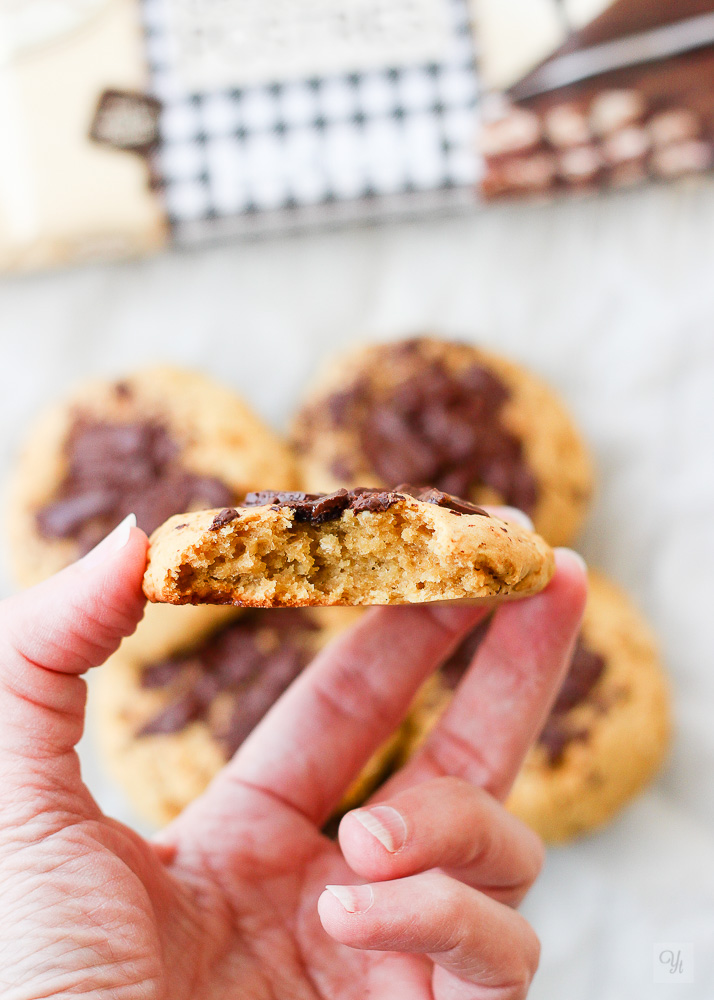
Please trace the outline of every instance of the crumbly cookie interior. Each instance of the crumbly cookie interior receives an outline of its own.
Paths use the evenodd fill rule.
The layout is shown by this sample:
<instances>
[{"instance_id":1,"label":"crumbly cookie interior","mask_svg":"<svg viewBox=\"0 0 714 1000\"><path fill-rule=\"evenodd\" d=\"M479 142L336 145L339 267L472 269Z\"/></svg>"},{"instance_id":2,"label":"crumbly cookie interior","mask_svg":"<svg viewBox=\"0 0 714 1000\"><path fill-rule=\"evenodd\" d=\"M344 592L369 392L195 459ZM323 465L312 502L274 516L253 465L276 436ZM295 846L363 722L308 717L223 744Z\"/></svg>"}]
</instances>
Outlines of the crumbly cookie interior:
<instances>
[{"instance_id":1,"label":"crumbly cookie interior","mask_svg":"<svg viewBox=\"0 0 714 1000\"><path fill-rule=\"evenodd\" d=\"M213 535L209 542L193 547L171 572L171 588L175 596L186 601L223 600L254 606L285 605L307 602L318 604L376 604L413 603L498 594L505 586L518 590L519 572L515 559L505 567L501 556L499 576L487 549L449 549L447 566L443 544L436 529L405 504L377 514L345 512L341 518L321 525L285 523L241 523L240 519Z\"/></svg>"}]
</instances>

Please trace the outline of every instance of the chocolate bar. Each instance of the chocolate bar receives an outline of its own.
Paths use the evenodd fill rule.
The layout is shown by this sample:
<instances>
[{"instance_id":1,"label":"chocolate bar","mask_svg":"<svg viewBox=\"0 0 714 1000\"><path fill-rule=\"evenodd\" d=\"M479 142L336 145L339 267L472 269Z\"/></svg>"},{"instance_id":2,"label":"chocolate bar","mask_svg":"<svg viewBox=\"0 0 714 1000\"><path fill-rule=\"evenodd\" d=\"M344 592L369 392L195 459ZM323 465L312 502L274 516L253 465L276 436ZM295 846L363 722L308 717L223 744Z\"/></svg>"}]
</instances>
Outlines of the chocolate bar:
<instances>
[{"instance_id":1,"label":"chocolate bar","mask_svg":"<svg viewBox=\"0 0 714 1000\"><path fill-rule=\"evenodd\" d=\"M587 2L545 0L531 8L531 18L538 7L542 24L516 59L486 52L483 63L487 78L504 88L485 99L479 146L486 162L481 191L488 198L587 190L634 185L648 179L667 179L704 172L714 166L714 2L710 0L596 0L588 6ZM508 34L507 20L522 0L477 0L477 11L487 28L483 43L506 45ZM572 81L562 87L555 84L564 78ZM494 2L498 4L499 18L493 16ZM557 46L545 53L555 38ZM588 12L598 15L588 21Z\"/></svg>"}]
</instances>

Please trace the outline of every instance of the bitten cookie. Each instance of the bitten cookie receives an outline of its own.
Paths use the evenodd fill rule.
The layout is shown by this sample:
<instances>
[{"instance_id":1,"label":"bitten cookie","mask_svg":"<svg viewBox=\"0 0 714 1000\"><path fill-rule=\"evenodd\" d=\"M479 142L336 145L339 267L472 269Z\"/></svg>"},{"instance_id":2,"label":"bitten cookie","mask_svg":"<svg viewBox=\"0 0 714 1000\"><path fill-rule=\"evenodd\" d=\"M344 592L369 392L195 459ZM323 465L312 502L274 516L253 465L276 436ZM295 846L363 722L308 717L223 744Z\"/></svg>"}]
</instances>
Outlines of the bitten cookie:
<instances>
[{"instance_id":1,"label":"bitten cookie","mask_svg":"<svg viewBox=\"0 0 714 1000\"><path fill-rule=\"evenodd\" d=\"M248 607L275 607L325 605L385 605L471 598L489 598L536 593L547 584L554 570L553 552L538 535L489 515L476 506L433 489L421 490L403 485L395 492L359 488L326 495L263 492L248 495L239 507L174 516L152 535L143 591L151 601L179 604L192 603L233 604Z\"/></svg>"},{"instance_id":2,"label":"bitten cookie","mask_svg":"<svg viewBox=\"0 0 714 1000\"><path fill-rule=\"evenodd\" d=\"M355 620L354 609L259 610L241 613L225 608L231 618L217 629L204 625L189 644L167 639L149 658L122 647L92 679L91 712L100 748L108 768L139 812L158 825L170 821L203 790L296 676L328 640ZM375 754L345 795L342 810L359 803L375 788L398 749L398 733Z\"/></svg>"},{"instance_id":3,"label":"bitten cookie","mask_svg":"<svg viewBox=\"0 0 714 1000\"><path fill-rule=\"evenodd\" d=\"M530 751L512 789L506 806L550 843L563 842L593 830L615 816L654 776L664 760L670 737L670 691L650 628L623 591L597 572L589 572L590 589L583 624L569 672L538 741ZM430 679L417 698L408 722L402 762L421 745L444 711L488 628L487 622L472 633L438 675Z\"/></svg>"},{"instance_id":4,"label":"bitten cookie","mask_svg":"<svg viewBox=\"0 0 714 1000\"><path fill-rule=\"evenodd\" d=\"M507 503L529 513L537 530L553 545L569 544L578 532L590 502L593 474L587 450L567 411L552 390L522 367L472 345L422 337L401 342L364 347L335 360L316 383L293 423L292 438L301 459L304 490L329 491L362 483L391 489L405 481L423 483L479 503Z\"/></svg>"},{"instance_id":5,"label":"bitten cookie","mask_svg":"<svg viewBox=\"0 0 714 1000\"><path fill-rule=\"evenodd\" d=\"M19 585L30 585L47 577L86 552L129 513L135 512L139 526L148 533L177 511L232 504L247 491L267 482L278 488L291 488L295 483L295 467L289 449L228 389L197 373L169 368L152 368L115 381L91 380L42 416L29 436L12 483L8 522L13 569ZM160 646L164 632L185 627L190 638L194 621L203 617L203 612L167 616L164 610L149 609L134 641Z\"/></svg>"}]
</instances>

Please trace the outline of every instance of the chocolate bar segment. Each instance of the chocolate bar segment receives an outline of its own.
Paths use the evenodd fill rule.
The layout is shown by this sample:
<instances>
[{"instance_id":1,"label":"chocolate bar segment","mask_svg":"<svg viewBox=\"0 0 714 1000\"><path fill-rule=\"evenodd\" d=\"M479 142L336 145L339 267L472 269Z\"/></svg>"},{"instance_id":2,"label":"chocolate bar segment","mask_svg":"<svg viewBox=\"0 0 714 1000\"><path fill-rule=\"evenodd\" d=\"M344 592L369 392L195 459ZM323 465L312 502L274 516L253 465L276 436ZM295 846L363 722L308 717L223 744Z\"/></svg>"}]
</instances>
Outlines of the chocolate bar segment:
<instances>
[{"instance_id":1,"label":"chocolate bar segment","mask_svg":"<svg viewBox=\"0 0 714 1000\"><path fill-rule=\"evenodd\" d=\"M711 0L687 0L652 3L648 0L613 0L601 14L572 33L537 66L512 85L507 94L493 94L486 98L489 119L482 131L480 146L486 165L481 191L486 198L550 194L587 188L621 187L651 179L666 179L708 171L714 164L714 46L696 18L714 14ZM574 69L596 61L593 47L616 43L618 59L579 77ZM569 85L551 88L558 78L556 70L566 64L573 69ZM539 136L538 141L515 143L511 135L526 135L526 121L529 136ZM549 172L546 168L549 156L557 157L556 168ZM646 34L654 29L671 33L655 37ZM642 51L652 53L644 62ZM672 30L681 41L678 49Z\"/></svg>"}]
</instances>

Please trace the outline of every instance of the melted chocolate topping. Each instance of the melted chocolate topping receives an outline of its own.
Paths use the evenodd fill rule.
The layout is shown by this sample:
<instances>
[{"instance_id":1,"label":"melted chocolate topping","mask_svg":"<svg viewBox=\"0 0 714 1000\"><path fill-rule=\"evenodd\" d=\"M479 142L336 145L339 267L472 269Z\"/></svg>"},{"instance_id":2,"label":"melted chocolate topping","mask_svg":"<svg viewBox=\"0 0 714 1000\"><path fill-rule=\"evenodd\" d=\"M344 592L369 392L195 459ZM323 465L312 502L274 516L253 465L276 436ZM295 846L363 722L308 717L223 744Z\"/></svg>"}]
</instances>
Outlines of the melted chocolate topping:
<instances>
[{"instance_id":1,"label":"melted chocolate topping","mask_svg":"<svg viewBox=\"0 0 714 1000\"><path fill-rule=\"evenodd\" d=\"M337 520L345 510L383 512L408 496L423 502L432 503L445 508L457 515L474 514L489 517L488 513L481 508L471 503L429 487L415 487L402 483L395 492L363 487L358 487L351 490L342 489L330 494L312 494L294 491L290 492L264 491L248 493L241 507L269 506L274 510L285 508L292 509L295 522L304 522L316 526L329 521ZM215 516L209 530L217 530L241 516L237 508L225 508Z\"/></svg>"},{"instance_id":2,"label":"melted chocolate topping","mask_svg":"<svg viewBox=\"0 0 714 1000\"><path fill-rule=\"evenodd\" d=\"M138 735L178 733L193 721L203 721L223 747L227 757L232 755L275 702L307 664L310 656L301 641L317 627L300 609L286 609L278 611L246 613L211 637L207 642L187 655L169 658L143 667L141 686L151 689L168 689L169 699L163 710L140 729ZM218 711L221 702L224 711Z\"/></svg>"},{"instance_id":3,"label":"melted chocolate topping","mask_svg":"<svg viewBox=\"0 0 714 1000\"><path fill-rule=\"evenodd\" d=\"M179 460L179 449L163 425L149 420L123 424L102 423L79 417L70 431L66 446L67 471L53 499L36 513L36 523L43 537L75 540L81 551L87 551L103 537L130 512L136 513L138 526L149 534L171 515L193 508L221 506L234 500L233 490L217 478L196 475L183 469ZM120 383L116 388L119 395L123 391Z\"/></svg>"},{"instance_id":4,"label":"melted chocolate topping","mask_svg":"<svg viewBox=\"0 0 714 1000\"><path fill-rule=\"evenodd\" d=\"M492 487L507 503L532 512L537 500L536 480L523 455L522 441L503 426L501 411L510 394L506 386L490 371L475 364L460 373L450 372L439 360L423 361L418 359L418 341L411 341L393 348L393 357L415 355L415 373L385 394L366 377L359 378L349 390L331 396L325 404L334 427L356 428L362 453L373 470L388 487L405 480L429 483L450 494L467 497L478 486ZM347 456L340 456L333 471L340 477L350 472Z\"/></svg>"},{"instance_id":5,"label":"melted chocolate topping","mask_svg":"<svg viewBox=\"0 0 714 1000\"><path fill-rule=\"evenodd\" d=\"M545 749L551 765L556 766L562 759L565 748L574 740L587 738L587 732L580 728L575 728L567 717L571 709L587 700L605 669L605 660L597 653L587 647L580 635L576 644L569 670L538 740ZM471 632L441 668L441 677L447 687L453 691L463 677L488 630L490 619L486 619Z\"/></svg>"}]
</instances>

